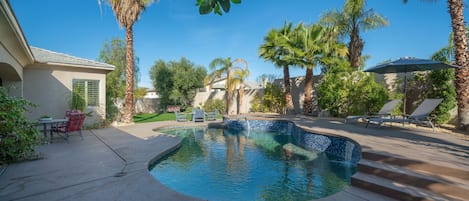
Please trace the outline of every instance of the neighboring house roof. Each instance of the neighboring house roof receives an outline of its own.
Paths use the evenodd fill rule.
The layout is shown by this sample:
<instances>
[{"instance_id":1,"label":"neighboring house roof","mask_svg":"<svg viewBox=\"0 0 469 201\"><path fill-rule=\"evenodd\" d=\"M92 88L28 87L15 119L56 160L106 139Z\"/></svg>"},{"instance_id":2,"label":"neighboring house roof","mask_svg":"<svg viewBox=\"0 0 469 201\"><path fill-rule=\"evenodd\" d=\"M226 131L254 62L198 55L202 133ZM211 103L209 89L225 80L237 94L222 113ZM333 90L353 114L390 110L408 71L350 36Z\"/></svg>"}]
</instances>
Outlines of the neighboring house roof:
<instances>
[{"instance_id":1,"label":"neighboring house roof","mask_svg":"<svg viewBox=\"0 0 469 201\"><path fill-rule=\"evenodd\" d=\"M152 92L156 92L156 90L152 88L148 88L146 91L147 93Z\"/></svg>"},{"instance_id":2,"label":"neighboring house roof","mask_svg":"<svg viewBox=\"0 0 469 201\"><path fill-rule=\"evenodd\" d=\"M247 80L245 82L244 80L244 85L246 86L243 86L247 89L261 89L262 87L262 86L254 82Z\"/></svg>"},{"instance_id":3,"label":"neighboring house roof","mask_svg":"<svg viewBox=\"0 0 469 201\"><path fill-rule=\"evenodd\" d=\"M87 59L77 57L44 49L30 46L32 52L36 63L40 63L54 65L58 65L75 67L90 68L106 70L113 71L116 66L105 63L95 61Z\"/></svg>"}]
</instances>

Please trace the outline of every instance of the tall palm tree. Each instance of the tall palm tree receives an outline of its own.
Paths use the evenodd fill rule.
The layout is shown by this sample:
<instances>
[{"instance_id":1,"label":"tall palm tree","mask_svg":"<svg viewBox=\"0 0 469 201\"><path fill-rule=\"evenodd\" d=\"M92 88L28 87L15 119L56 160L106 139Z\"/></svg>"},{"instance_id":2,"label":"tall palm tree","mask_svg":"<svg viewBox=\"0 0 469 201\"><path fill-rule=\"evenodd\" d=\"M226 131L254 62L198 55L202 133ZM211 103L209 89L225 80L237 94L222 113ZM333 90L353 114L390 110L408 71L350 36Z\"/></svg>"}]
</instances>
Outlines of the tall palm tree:
<instances>
[{"instance_id":1,"label":"tall palm tree","mask_svg":"<svg viewBox=\"0 0 469 201\"><path fill-rule=\"evenodd\" d=\"M237 114L241 114L240 113L242 107L244 94L244 80L248 79L249 73L250 73L246 65L246 69L242 69L238 68L232 69L232 75L233 75L229 81L232 88L231 91L233 91L237 89L238 94L237 99Z\"/></svg>"},{"instance_id":2,"label":"tall palm tree","mask_svg":"<svg viewBox=\"0 0 469 201\"><path fill-rule=\"evenodd\" d=\"M126 28L126 58L127 62L126 71L126 82L125 103L125 107L124 111L123 120L125 123L129 123L133 122L134 106L133 100L134 82L134 67L135 63L134 59L133 40L133 26L148 5L149 6L154 0L105 0L109 3L113 10L117 20L120 26ZM100 0L97 2L106 1L104 0Z\"/></svg>"},{"instance_id":3,"label":"tall palm tree","mask_svg":"<svg viewBox=\"0 0 469 201\"><path fill-rule=\"evenodd\" d=\"M248 62L243 59L238 58L232 61L230 57L229 57L225 59L223 58L217 58L213 60L212 61L209 65L209 68L211 72L207 77L206 81L209 83L213 83L214 80L222 78L223 75L226 75L226 109L225 114L229 114L231 102L233 91L234 90L232 86L230 81L231 79L231 68L236 69L238 68L243 69L242 67L238 66L239 64L243 65L247 70L248 66Z\"/></svg>"},{"instance_id":4,"label":"tall palm tree","mask_svg":"<svg viewBox=\"0 0 469 201\"><path fill-rule=\"evenodd\" d=\"M462 0L448 0L449 13L451 17L451 21L453 33L454 57L456 61L456 65L460 66L461 68L456 69L455 78L455 84L457 96L458 114L458 128L465 130L469 130L469 78L469 55L467 51L468 50L467 37L465 28L464 13L464 6ZM404 4L409 0L403 0Z\"/></svg>"},{"instance_id":5,"label":"tall palm tree","mask_svg":"<svg viewBox=\"0 0 469 201\"><path fill-rule=\"evenodd\" d=\"M292 23L285 23L281 29L273 29L269 31L267 35L264 39L264 43L260 46L259 51L259 56L265 60L273 62L275 66L283 68L284 80L284 88L286 108L286 114L294 114L294 108L291 93L291 88L289 70L289 65L293 65L293 61L291 49L291 42L290 38L292 33Z\"/></svg>"},{"instance_id":6,"label":"tall palm tree","mask_svg":"<svg viewBox=\"0 0 469 201\"><path fill-rule=\"evenodd\" d=\"M467 52L467 47L468 47L465 27L464 18L464 6L462 0L448 0L448 5L451 18L452 27L453 31L453 38L454 42L455 52L456 65L461 66L461 68L457 69L456 72L455 85L456 85L458 108L458 116L459 128L467 130L469 129L469 78L469 56Z\"/></svg>"},{"instance_id":7,"label":"tall palm tree","mask_svg":"<svg viewBox=\"0 0 469 201\"><path fill-rule=\"evenodd\" d=\"M312 95L313 85L312 80L314 67L326 63L329 57L334 56L343 56L347 54L347 49L343 44L337 43L336 28L324 28L323 26L316 24L310 26L306 26L301 23L294 28L296 44L294 51L297 65L304 67L306 70L304 91L303 114L308 114L312 112Z\"/></svg>"},{"instance_id":8,"label":"tall palm tree","mask_svg":"<svg viewBox=\"0 0 469 201\"><path fill-rule=\"evenodd\" d=\"M326 13L322 16L320 20L321 24L329 26L336 26L340 31L342 36L348 36L349 40L348 47L348 58L351 66L356 69L360 66L360 62L362 51L364 47L364 43L360 35L360 30L366 31L377 28L385 26L388 24L388 21L382 16L374 12L373 9L366 9L365 6L366 3L365 0L346 0L344 5L341 11L334 10Z\"/></svg>"}]
</instances>

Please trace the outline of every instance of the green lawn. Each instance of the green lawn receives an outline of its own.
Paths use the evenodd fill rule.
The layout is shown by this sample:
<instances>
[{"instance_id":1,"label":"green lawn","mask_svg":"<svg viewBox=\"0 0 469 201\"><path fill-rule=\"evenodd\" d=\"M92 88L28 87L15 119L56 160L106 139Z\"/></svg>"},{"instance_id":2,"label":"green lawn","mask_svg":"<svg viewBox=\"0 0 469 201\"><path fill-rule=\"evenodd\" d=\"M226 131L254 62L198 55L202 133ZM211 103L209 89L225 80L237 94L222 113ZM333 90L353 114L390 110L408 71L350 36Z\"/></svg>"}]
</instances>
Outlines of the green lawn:
<instances>
[{"instance_id":1,"label":"green lawn","mask_svg":"<svg viewBox=\"0 0 469 201\"><path fill-rule=\"evenodd\" d=\"M150 113L148 114L138 114L134 116L134 122L137 123L141 123L152 122L161 121L176 120L175 115L174 113Z\"/></svg>"},{"instance_id":2,"label":"green lawn","mask_svg":"<svg viewBox=\"0 0 469 201\"><path fill-rule=\"evenodd\" d=\"M166 121L171 120L176 121L176 118L174 113L158 113L160 114L154 113L150 113L146 114L138 114L133 117L135 123L143 123L161 121ZM191 115L187 115L188 121L192 120L191 119ZM223 115L219 115L217 118L217 119L221 119Z\"/></svg>"}]
</instances>

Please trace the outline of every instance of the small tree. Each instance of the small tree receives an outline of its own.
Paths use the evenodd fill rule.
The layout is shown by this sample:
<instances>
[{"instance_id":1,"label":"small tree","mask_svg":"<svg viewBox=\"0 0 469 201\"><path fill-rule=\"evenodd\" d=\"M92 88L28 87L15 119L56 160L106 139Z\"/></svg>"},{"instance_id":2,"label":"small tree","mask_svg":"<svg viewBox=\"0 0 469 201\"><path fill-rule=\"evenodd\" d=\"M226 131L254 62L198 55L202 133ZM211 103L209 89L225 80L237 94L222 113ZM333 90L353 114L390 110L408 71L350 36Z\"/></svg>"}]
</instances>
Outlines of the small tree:
<instances>
[{"instance_id":1,"label":"small tree","mask_svg":"<svg viewBox=\"0 0 469 201\"><path fill-rule=\"evenodd\" d=\"M196 89L203 87L203 81L206 74L205 68L201 66L197 66L186 58L182 57L179 61L174 61L166 62L162 60L158 60L150 70L150 76L153 82L154 87L158 92L161 98L160 105L163 110L168 105L181 105L185 109L191 105L196 93Z\"/></svg>"},{"instance_id":2,"label":"small tree","mask_svg":"<svg viewBox=\"0 0 469 201\"><path fill-rule=\"evenodd\" d=\"M7 95L6 90L2 87L0 87L0 165L7 163L26 159L34 153L34 147L37 143L37 139L38 133L35 127L35 123L26 119L23 115L27 110L26 108L35 106L34 104L24 99Z\"/></svg>"},{"instance_id":3,"label":"small tree","mask_svg":"<svg viewBox=\"0 0 469 201\"><path fill-rule=\"evenodd\" d=\"M157 60L153 66L150 70L150 76L152 80L153 85L155 89L158 93L160 97L160 109L165 109L167 105L171 105L172 103L170 99L170 95L172 91L174 83L172 82L173 78L172 77L174 76L172 72L165 62L165 61L161 60Z\"/></svg>"}]
</instances>

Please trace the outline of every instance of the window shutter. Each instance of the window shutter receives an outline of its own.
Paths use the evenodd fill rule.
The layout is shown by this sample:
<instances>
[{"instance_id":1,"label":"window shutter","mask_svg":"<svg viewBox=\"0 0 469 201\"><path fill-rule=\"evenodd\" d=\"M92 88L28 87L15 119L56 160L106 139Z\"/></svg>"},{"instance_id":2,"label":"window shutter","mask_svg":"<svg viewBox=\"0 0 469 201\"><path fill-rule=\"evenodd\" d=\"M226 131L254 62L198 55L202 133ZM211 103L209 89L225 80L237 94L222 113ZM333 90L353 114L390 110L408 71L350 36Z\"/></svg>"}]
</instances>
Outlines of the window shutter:
<instances>
[{"instance_id":1,"label":"window shutter","mask_svg":"<svg viewBox=\"0 0 469 201\"><path fill-rule=\"evenodd\" d=\"M88 81L87 82L87 105L90 106L99 106L99 81L95 80L90 80Z\"/></svg>"},{"instance_id":2,"label":"window shutter","mask_svg":"<svg viewBox=\"0 0 469 201\"><path fill-rule=\"evenodd\" d=\"M78 102L82 102L80 100L84 101L85 106L99 106L99 80L90 80L74 79L73 82L73 92L72 96L73 100L72 101L73 107L77 107L80 103Z\"/></svg>"}]
</instances>

